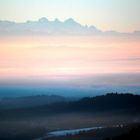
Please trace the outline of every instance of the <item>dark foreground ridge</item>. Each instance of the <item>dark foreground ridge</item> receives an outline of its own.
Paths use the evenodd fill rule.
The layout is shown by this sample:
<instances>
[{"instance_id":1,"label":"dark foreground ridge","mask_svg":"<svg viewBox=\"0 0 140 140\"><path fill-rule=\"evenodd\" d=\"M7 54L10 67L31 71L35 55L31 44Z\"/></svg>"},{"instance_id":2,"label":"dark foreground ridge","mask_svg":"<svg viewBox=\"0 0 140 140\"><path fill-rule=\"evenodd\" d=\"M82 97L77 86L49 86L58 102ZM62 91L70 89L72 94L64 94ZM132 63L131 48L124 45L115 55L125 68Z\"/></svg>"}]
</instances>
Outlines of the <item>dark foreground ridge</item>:
<instances>
[{"instance_id":1,"label":"dark foreground ridge","mask_svg":"<svg viewBox=\"0 0 140 140\"><path fill-rule=\"evenodd\" d=\"M57 113L64 113L72 111L75 112L95 112L112 111L116 111L118 110L123 111L127 111L131 113L131 111L138 112L139 112L140 106L140 95L135 95L127 93L123 94L113 93L107 93L109 94L93 97L85 97L75 101L68 98L63 98L65 97L55 95L47 96L46 95L38 96L21 97L15 98L5 98L1 99L0 104L0 109L17 109L17 110L21 108L25 110L28 110L36 112L35 113L40 110L42 110L45 112L52 113L50 112Z\"/></svg>"},{"instance_id":2,"label":"dark foreground ridge","mask_svg":"<svg viewBox=\"0 0 140 140\"><path fill-rule=\"evenodd\" d=\"M118 111L124 112L123 111L130 113L135 112L135 113L139 112L140 106L140 95L127 94L123 94L111 93L105 95L93 97L86 97L81 99L77 101L67 101L59 102L52 104L41 106L39 106L38 109L45 109L46 111L53 112L62 112L60 113L69 112L91 112L95 113L94 112ZM37 109L38 108L33 108L33 109ZM49 111L48 109L49 107Z\"/></svg>"},{"instance_id":3,"label":"dark foreground ridge","mask_svg":"<svg viewBox=\"0 0 140 140\"><path fill-rule=\"evenodd\" d=\"M140 125L136 127L131 129L128 133L122 134L118 136L111 138L106 138L103 140L140 140Z\"/></svg>"},{"instance_id":4,"label":"dark foreground ridge","mask_svg":"<svg viewBox=\"0 0 140 140\"><path fill-rule=\"evenodd\" d=\"M59 139L61 140L92 140L96 133L97 140L102 140L107 137L111 139L110 134L115 134L111 136L117 136L118 134L122 134L122 132L128 133L130 129L127 129L127 124L136 124L140 123L140 95L126 94L111 93L105 95L93 97L88 97L77 100L72 100L66 99L62 97L56 96L35 96L25 97L7 99L9 103L10 102L9 106L3 103L1 99L0 108L0 140L32 140L43 136L50 132L58 130L64 130L85 128L105 126L106 128L99 131L95 131L87 133L81 133L77 136L71 136L62 138ZM55 138L51 138L46 140L59 140L57 137ZM37 105L37 100L39 102ZM90 139L88 138L90 134ZM7 103L7 101L4 102Z\"/></svg>"}]
</instances>

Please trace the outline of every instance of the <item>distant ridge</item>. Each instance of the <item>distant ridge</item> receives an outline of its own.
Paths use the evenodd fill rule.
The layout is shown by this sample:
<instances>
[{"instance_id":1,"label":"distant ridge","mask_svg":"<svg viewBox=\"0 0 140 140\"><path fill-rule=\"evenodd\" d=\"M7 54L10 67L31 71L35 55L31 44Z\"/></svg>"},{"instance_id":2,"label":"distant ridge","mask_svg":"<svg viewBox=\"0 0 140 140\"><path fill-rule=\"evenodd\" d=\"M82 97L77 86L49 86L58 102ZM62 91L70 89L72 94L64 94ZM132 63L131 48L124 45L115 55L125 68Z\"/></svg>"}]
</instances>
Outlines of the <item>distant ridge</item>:
<instances>
[{"instance_id":1,"label":"distant ridge","mask_svg":"<svg viewBox=\"0 0 140 140\"><path fill-rule=\"evenodd\" d=\"M140 95L136 95L128 93L109 93L109 94L92 97L85 97L78 100L73 100L69 98L65 98L61 96L55 96L57 95L51 96L31 96L27 97L11 98L4 98L0 100L0 109L13 108L25 108L32 107L35 109L37 106L38 108L39 109L50 109L48 110L53 112L57 111L64 112L70 111L83 112L91 112L114 111L126 111L130 113L131 112L140 112L138 111L140 108Z\"/></svg>"},{"instance_id":2,"label":"distant ridge","mask_svg":"<svg viewBox=\"0 0 140 140\"><path fill-rule=\"evenodd\" d=\"M0 108L21 108L37 106L47 105L56 103L60 102L64 102L66 99L64 97L56 95L40 95L36 96L27 96L23 97L9 98L4 98L0 99Z\"/></svg>"},{"instance_id":3,"label":"distant ridge","mask_svg":"<svg viewBox=\"0 0 140 140\"><path fill-rule=\"evenodd\" d=\"M45 17L43 17L36 21L29 21L21 23L17 23L12 21L8 21L0 20L0 35L2 36L7 35L11 36L9 35L39 35L54 36L58 36L56 35L63 36L69 36L73 35L78 36L140 36L140 31L135 31L131 33L123 33L115 31L106 31L104 32L94 26L81 25L81 24L76 21L72 18L69 18L64 21L60 21L60 20L56 18L55 20L51 21L50 21Z\"/></svg>"},{"instance_id":4,"label":"distant ridge","mask_svg":"<svg viewBox=\"0 0 140 140\"><path fill-rule=\"evenodd\" d=\"M87 97L83 98L78 101L71 102L67 103L58 103L57 105L55 104L53 105L52 103L51 107L53 111L55 110L59 111L58 110L66 112L68 111L85 112L111 112L109 113L117 112L122 114L129 113L127 114L135 113L139 113L140 107L140 95L136 95L128 93L109 93L109 94L93 97Z\"/></svg>"}]
</instances>

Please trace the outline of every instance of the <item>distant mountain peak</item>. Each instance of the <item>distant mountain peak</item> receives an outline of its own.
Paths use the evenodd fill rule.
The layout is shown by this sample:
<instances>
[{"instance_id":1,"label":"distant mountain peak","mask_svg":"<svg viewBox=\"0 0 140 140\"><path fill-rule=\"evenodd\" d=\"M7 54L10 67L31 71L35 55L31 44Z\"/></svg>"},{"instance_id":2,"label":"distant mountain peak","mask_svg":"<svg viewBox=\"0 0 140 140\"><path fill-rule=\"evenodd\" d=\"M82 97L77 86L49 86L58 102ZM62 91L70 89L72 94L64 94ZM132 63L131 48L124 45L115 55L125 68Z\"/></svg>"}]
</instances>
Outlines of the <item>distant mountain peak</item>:
<instances>
[{"instance_id":1,"label":"distant mountain peak","mask_svg":"<svg viewBox=\"0 0 140 140\"><path fill-rule=\"evenodd\" d=\"M100 30L94 26L90 26L86 25L87 26L82 25L78 22L73 19L74 18L69 18L64 21L61 21L57 18L51 21L46 18L47 17L43 17L36 21L30 21L30 20L24 23L18 23L10 21L1 21L0 19L0 36L7 35L30 35L34 34L41 35L77 35L82 36L80 35L91 36L100 36L122 36L140 36L140 31L135 31L131 33L124 33L113 31L104 31Z\"/></svg>"},{"instance_id":2,"label":"distant mountain peak","mask_svg":"<svg viewBox=\"0 0 140 140\"><path fill-rule=\"evenodd\" d=\"M59 23L57 24L62 23L58 18L54 18L56 19L52 22L57 23Z\"/></svg>"},{"instance_id":3,"label":"distant mountain peak","mask_svg":"<svg viewBox=\"0 0 140 140\"><path fill-rule=\"evenodd\" d=\"M44 22L48 22L48 19L45 17L43 17L38 20L38 21L42 23Z\"/></svg>"},{"instance_id":4,"label":"distant mountain peak","mask_svg":"<svg viewBox=\"0 0 140 140\"><path fill-rule=\"evenodd\" d=\"M73 18L69 18L65 21L68 21L75 22Z\"/></svg>"},{"instance_id":5,"label":"distant mountain peak","mask_svg":"<svg viewBox=\"0 0 140 140\"><path fill-rule=\"evenodd\" d=\"M56 22L60 22L61 21L57 18L56 17L54 21Z\"/></svg>"},{"instance_id":6,"label":"distant mountain peak","mask_svg":"<svg viewBox=\"0 0 140 140\"><path fill-rule=\"evenodd\" d=\"M68 18L69 19L65 20L65 23L78 23L72 18Z\"/></svg>"},{"instance_id":7,"label":"distant mountain peak","mask_svg":"<svg viewBox=\"0 0 140 140\"><path fill-rule=\"evenodd\" d=\"M73 26L77 27L81 27L81 24L77 22L72 18L68 18L68 19L64 21L64 25L65 24L69 26L72 26L75 27Z\"/></svg>"}]
</instances>

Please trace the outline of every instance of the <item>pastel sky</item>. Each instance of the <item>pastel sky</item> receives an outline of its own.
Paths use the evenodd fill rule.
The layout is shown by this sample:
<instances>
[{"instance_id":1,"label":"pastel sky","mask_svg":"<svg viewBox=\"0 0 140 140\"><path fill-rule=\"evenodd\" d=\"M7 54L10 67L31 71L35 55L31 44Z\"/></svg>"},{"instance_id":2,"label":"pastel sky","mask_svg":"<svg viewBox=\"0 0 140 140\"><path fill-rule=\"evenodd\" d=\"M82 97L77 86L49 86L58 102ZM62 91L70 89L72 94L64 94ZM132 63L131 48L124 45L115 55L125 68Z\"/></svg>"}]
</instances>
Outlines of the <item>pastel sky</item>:
<instances>
[{"instance_id":1,"label":"pastel sky","mask_svg":"<svg viewBox=\"0 0 140 140\"><path fill-rule=\"evenodd\" d=\"M73 37L69 37L27 36L18 37L16 36L0 36L0 83L5 80L9 81L9 79L25 81L28 80L32 82L39 80L63 82L70 81L78 81L77 83L91 84L89 83L100 84L109 84L114 83L122 85L139 85L140 83L139 77L140 73L140 38L135 36L127 37L83 37L77 36ZM8 20L19 22L24 22L28 20L37 20L42 17L46 17L50 20L58 18L62 21L70 17L75 19L82 24L94 25L103 30L114 30L123 32L124 31L130 32L136 30L140 30L140 0L0 0L0 20ZM107 74L105 79L101 78L97 78ZM107 75L116 75L114 81L114 77ZM131 75L130 77L126 75Z\"/></svg>"},{"instance_id":2,"label":"pastel sky","mask_svg":"<svg viewBox=\"0 0 140 140\"><path fill-rule=\"evenodd\" d=\"M82 24L94 25L103 30L111 30L124 31L131 32L135 30L140 30L140 15L139 17L140 9L140 1L138 0L0 0L0 19L3 20L10 20L14 21L21 22L29 20L36 20L42 17L46 17L50 19L50 20L54 20L55 18L59 18L60 20L64 20L70 17L74 18L75 19Z\"/></svg>"},{"instance_id":3,"label":"pastel sky","mask_svg":"<svg viewBox=\"0 0 140 140\"><path fill-rule=\"evenodd\" d=\"M73 82L77 79L84 79L79 82L85 82L84 77L86 77L86 85L90 80L92 76L95 84L97 79L98 83L105 83L109 80L109 83L115 83L115 81L120 81L121 85L123 83L124 85L128 83L131 85L138 85L140 82L137 78L140 72L140 40L136 38L123 38L93 37L34 37L15 37L1 38L0 45L0 73L1 79L5 79L31 80L32 82L37 81L42 81L46 80L58 82L71 81ZM98 80L97 76L106 75L116 75L118 74L122 76L116 76L110 80L108 78L104 81L103 79ZM124 75L128 75L128 74L132 75L135 74L135 76L131 76L131 79L127 78L122 81Z\"/></svg>"}]
</instances>

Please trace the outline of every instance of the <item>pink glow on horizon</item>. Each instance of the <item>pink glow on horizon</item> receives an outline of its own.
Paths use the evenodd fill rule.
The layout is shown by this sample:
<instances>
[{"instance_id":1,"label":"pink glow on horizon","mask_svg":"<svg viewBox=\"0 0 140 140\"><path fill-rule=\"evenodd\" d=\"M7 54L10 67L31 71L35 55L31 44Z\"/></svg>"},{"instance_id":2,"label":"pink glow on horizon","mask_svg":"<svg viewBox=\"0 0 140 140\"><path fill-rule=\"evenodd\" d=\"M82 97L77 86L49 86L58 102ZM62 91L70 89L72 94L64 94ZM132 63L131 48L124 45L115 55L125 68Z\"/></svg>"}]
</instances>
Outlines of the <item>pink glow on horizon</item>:
<instances>
[{"instance_id":1,"label":"pink glow on horizon","mask_svg":"<svg viewBox=\"0 0 140 140\"><path fill-rule=\"evenodd\" d=\"M112 38L84 37L32 37L6 38L2 37L0 41L0 76L2 79L18 77L22 78L27 77L43 77L47 79L62 77L65 78L69 78L74 75L75 76L79 76L110 73L140 73L140 43L139 39L125 38Z\"/></svg>"}]
</instances>

